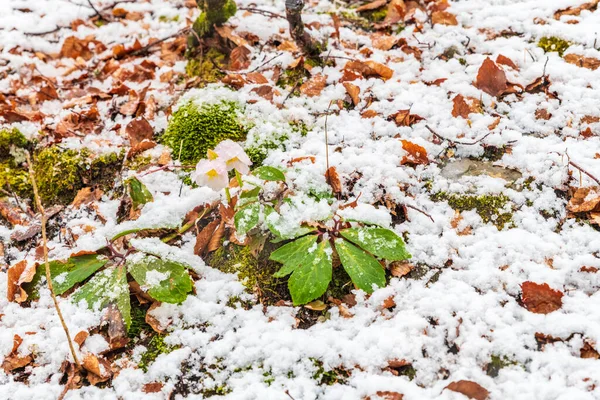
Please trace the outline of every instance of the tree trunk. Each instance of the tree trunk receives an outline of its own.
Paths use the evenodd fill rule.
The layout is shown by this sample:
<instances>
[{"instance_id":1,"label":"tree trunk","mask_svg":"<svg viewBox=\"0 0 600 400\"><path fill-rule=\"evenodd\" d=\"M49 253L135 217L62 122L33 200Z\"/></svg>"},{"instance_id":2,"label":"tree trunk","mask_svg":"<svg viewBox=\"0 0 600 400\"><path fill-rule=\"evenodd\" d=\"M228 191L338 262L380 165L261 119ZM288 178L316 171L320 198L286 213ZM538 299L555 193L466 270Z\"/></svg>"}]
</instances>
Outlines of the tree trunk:
<instances>
[{"instance_id":1,"label":"tree trunk","mask_svg":"<svg viewBox=\"0 0 600 400\"><path fill-rule=\"evenodd\" d=\"M215 25L219 26L226 22L229 18L235 14L237 10L234 0L195 0L201 12L200 16L197 18L192 27L193 31L188 38L188 47L197 47L201 39L213 33Z\"/></svg>"},{"instance_id":2,"label":"tree trunk","mask_svg":"<svg viewBox=\"0 0 600 400\"><path fill-rule=\"evenodd\" d=\"M304 29L304 25L301 16L301 12L304 7L304 0L285 0L286 10L286 15L290 28L290 33L292 37L301 49L311 57L318 57L320 52L318 45L314 42L308 33Z\"/></svg>"}]
</instances>

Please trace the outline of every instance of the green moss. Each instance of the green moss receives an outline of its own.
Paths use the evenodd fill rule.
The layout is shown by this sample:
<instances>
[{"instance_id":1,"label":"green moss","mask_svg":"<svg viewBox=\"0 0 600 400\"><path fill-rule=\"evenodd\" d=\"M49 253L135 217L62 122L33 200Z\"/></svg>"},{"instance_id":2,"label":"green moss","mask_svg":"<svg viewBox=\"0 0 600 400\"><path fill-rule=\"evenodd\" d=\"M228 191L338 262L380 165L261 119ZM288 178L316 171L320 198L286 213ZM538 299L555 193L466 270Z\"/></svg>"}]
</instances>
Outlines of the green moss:
<instances>
[{"instance_id":1,"label":"green moss","mask_svg":"<svg viewBox=\"0 0 600 400\"><path fill-rule=\"evenodd\" d=\"M133 303L131 309L131 323L130 327L128 331L128 338L133 339L139 338L142 332L152 332L151 327L145 322L146 311L143 307L138 304Z\"/></svg>"},{"instance_id":2,"label":"green moss","mask_svg":"<svg viewBox=\"0 0 600 400\"><path fill-rule=\"evenodd\" d=\"M335 368L329 371L325 370L323 362L315 358L310 358L310 359L317 370L313 374L312 378L317 381L321 385L326 385L330 386L337 383L342 384L346 383L347 379L350 375L349 372L342 368Z\"/></svg>"},{"instance_id":3,"label":"green moss","mask_svg":"<svg viewBox=\"0 0 600 400\"><path fill-rule=\"evenodd\" d=\"M23 134L17 129L13 128L14 129L6 129L0 130L0 160L5 160L11 157L10 153L12 149L17 148L24 148L28 146L29 142Z\"/></svg>"},{"instance_id":4,"label":"green moss","mask_svg":"<svg viewBox=\"0 0 600 400\"><path fill-rule=\"evenodd\" d=\"M206 9L201 7L202 12L193 24L192 28L195 32L195 35L191 34L188 38L188 46L193 47L198 46L198 37L202 38L212 33L215 25L221 25L224 23L238 11L234 0L227 0L221 9ZM201 2L201 4L206 4L206 2Z\"/></svg>"},{"instance_id":5,"label":"green moss","mask_svg":"<svg viewBox=\"0 0 600 400\"><path fill-rule=\"evenodd\" d=\"M505 225L512 222L512 212L505 211L506 207L511 201L506 195L479 195L459 194L442 192L438 192L431 196L433 201L447 201L452 208L459 211L476 210L477 214L481 217L484 223L493 223L499 230L503 229Z\"/></svg>"},{"instance_id":6,"label":"green moss","mask_svg":"<svg viewBox=\"0 0 600 400\"><path fill-rule=\"evenodd\" d=\"M344 19L349 22L354 26L366 31L370 31L374 30L373 24L368 19L358 15L353 11L341 11L340 16Z\"/></svg>"},{"instance_id":7,"label":"green moss","mask_svg":"<svg viewBox=\"0 0 600 400\"><path fill-rule=\"evenodd\" d=\"M375 10L366 11L360 14L365 17L365 18L371 22L375 23L382 22L385 18L386 17L388 12L388 8L385 6Z\"/></svg>"},{"instance_id":8,"label":"green moss","mask_svg":"<svg viewBox=\"0 0 600 400\"><path fill-rule=\"evenodd\" d=\"M180 17L178 16L180 15L176 15L173 17L169 17L164 15L160 15L162 16L159 16L159 21L162 22L178 22Z\"/></svg>"},{"instance_id":9,"label":"green moss","mask_svg":"<svg viewBox=\"0 0 600 400\"><path fill-rule=\"evenodd\" d=\"M549 37L542 37L538 43L538 47L542 48L546 52L558 52L559 56L562 57L564 53L571 43L565 40L555 36Z\"/></svg>"},{"instance_id":10,"label":"green moss","mask_svg":"<svg viewBox=\"0 0 600 400\"><path fill-rule=\"evenodd\" d=\"M216 104L205 104L199 107L192 103L184 104L173 114L166 131L161 140L166 145L172 149L174 159L180 159L183 164L194 164L206 156L207 150L214 148L221 140L230 139L236 141L245 140L248 130L243 126L238 117L239 106L233 102L222 101Z\"/></svg>"},{"instance_id":11,"label":"green moss","mask_svg":"<svg viewBox=\"0 0 600 400\"><path fill-rule=\"evenodd\" d=\"M166 335L162 335L156 334L151 339L146 347L147 351L141 355L141 359L138 365L144 372L148 372L148 367L153 363L160 354L167 354L173 351L176 347L165 344L165 339Z\"/></svg>"},{"instance_id":12,"label":"green moss","mask_svg":"<svg viewBox=\"0 0 600 400\"><path fill-rule=\"evenodd\" d=\"M28 173L24 168L16 167L12 162L4 162L0 164L0 188L14 193L22 198L30 198L33 194L32 188Z\"/></svg>"},{"instance_id":13,"label":"green moss","mask_svg":"<svg viewBox=\"0 0 600 400\"><path fill-rule=\"evenodd\" d=\"M223 66L225 62L225 55L221 53L215 48L211 48L205 53L194 58L190 58L186 66L186 74L191 77L199 77L203 84L218 82L226 75L216 66Z\"/></svg>"},{"instance_id":14,"label":"green moss","mask_svg":"<svg viewBox=\"0 0 600 400\"><path fill-rule=\"evenodd\" d=\"M298 133L303 137L307 136L308 132L309 132L309 128L305 122L303 121L293 121L289 123L291 127L293 131L293 132Z\"/></svg>"},{"instance_id":15,"label":"green moss","mask_svg":"<svg viewBox=\"0 0 600 400\"><path fill-rule=\"evenodd\" d=\"M515 365L518 365L518 362L512 360L505 356L491 355L491 359L486 368L486 374L489 376L494 378L498 376L501 369L504 368Z\"/></svg>"},{"instance_id":16,"label":"green moss","mask_svg":"<svg viewBox=\"0 0 600 400\"><path fill-rule=\"evenodd\" d=\"M396 369L397 373L398 371L399 376L405 376L411 381L415 379L417 371L416 370L412 365L407 365Z\"/></svg>"},{"instance_id":17,"label":"green moss","mask_svg":"<svg viewBox=\"0 0 600 400\"><path fill-rule=\"evenodd\" d=\"M282 148L284 142L288 139L287 135L283 135L274 140L267 140L260 144L255 146L249 147L245 149L253 164L253 168L260 167L270 151L273 150Z\"/></svg>"},{"instance_id":18,"label":"green moss","mask_svg":"<svg viewBox=\"0 0 600 400\"><path fill-rule=\"evenodd\" d=\"M34 162L34 171L41 199L46 204L68 204L73 200L78 190L86 186L97 185L105 189L113 188L115 175L120 171L123 154L110 153L93 159L90 158L90 152L86 149L79 151L62 149L56 146L52 146L43 149L37 153Z\"/></svg>"},{"instance_id":19,"label":"green moss","mask_svg":"<svg viewBox=\"0 0 600 400\"><path fill-rule=\"evenodd\" d=\"M255 258L252 254L249 246L239 246L232 243L227 246L223 246L210 255L207 263L211 266L227 273L236 273L240 282L251 292L259 294L261 298L264 302L269 304L274 303L282 298L284 294L287 298L287 287L283 281L272 276L279 268L278 264L268 260L268 255L271 251L263 251L259 257ZM265 246L273 246L269 244Z\"/></svg>"},{"instance_id":20,"label":"green moss","mask_svg":"<svg viewBox=\"0 0 600 400\"><path fill-rule=\"evenodd\" d=\"M141 155L136 155L133 159L129 160L127 160L126 165L127 168L134 171L138 171L152 163L152 157L150 156L144 156L140 154Z\"/></svg>"}]
</instances>

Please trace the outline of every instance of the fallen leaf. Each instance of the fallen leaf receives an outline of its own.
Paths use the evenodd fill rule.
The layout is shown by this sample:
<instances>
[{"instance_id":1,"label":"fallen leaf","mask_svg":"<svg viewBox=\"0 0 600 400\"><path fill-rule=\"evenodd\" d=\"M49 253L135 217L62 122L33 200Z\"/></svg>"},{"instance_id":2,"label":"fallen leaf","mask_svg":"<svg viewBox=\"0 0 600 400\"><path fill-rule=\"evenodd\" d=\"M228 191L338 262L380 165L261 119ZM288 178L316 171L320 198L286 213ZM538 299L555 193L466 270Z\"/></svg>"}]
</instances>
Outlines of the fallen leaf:
<instances>
[{"instance_id":1,"label":"fallen leaf","mask_svg":"<svg viewBox=\"0 0 600 400\"><path fill-rule=\"evenodd\" d=\"M395 261L390 264L388 268L393 277L402 277L407 275L408 274L415 268L414 265L407 261Z\"/></svg>"},{"instance_id":2,"label":"fallen leaf","mask_svg":"<svg viewBox=\"0 0 600 400\"><path fill-rule=\"evenodd\" d=\"M370 36L373 47L377 49L386 51L392 49L400 40L400 38L395 36L384 34L385 33L376 32Z\"/></svg>"},{"instance_id":3,"label":"fallen leaf","mask_svg":"<svg viewBox=\"0 0 600 400\"><path fill-rule=\"evenodd\" d=\"M108 324L108 340L111 350L121 349L127 345L129 341L124 321L121 313L117 306L112 302L106 309L102 317L102 324Z\"/></svg>"},{"instance_id":4,"label":"fallen leaf","mask_svg":"<svg viewBox=\"0 0 600 400\"><path fill-rule=\"evenodd\" d=\"M317 74L304 83L300 87L300 92L306 96L311 97L318 96L326 86L326 77L321 74Z\"/></svg>"},{"instance_id":5,"label":"fallen leaf","mask_svg":"<svg viewBox=\"0 0 600 400\"><path fill-rule=\"evenodd\" d=\"M394 296L389 296L391 297L386 298L383 303L382 306L383 309L388 309L393 307L397 305L396 304L394 300Z\"/></svg>"},{"instance_id":6,"label":"fallen leaf","mask_svg":"<svg viewBox=\"0 0 600 400\"><path fill-rule=\"evenodd\" d=\"M549 120L552 116L551 112L550 114L546 109L537 109L535 112L535 118L538 119L545 120Z\"/></svg>"},{"instance_id":7,"label":"fallen leaf","mask_svg":"<svg viewBox=\"0 0 600 400\"><path fill-rule=\"evenodd\" d=\"M522 302L524 307L530 312L542 314L547 314L562 308L562 301L563 293L557 290L551 289L548 284L538 284L530 281L526 281L521 285L522 291Z\"/></svg>"},{"instance_id":8,"label":"fallen leaf","mask_svg":"<svg viewBox=\"0 0 600 400\"><path fill-rule=\"evenodd\" d=\"M224 77L220 80L225 84L228 85L238 90L240 89L247 83L243 76L239 74L229 74Z\"/></svg>"},{"instance_id":9,"label":"fallen leaf","mask_svg":"<svg viewBox=\"0 0 600 400\"><path fill-rule=\"evenodd\" d=\"M81 189L80 189L76 195L74 201L73 199L72 206L75 208L80 208L84 204L88 204L92 202L100 200L104 192L98 188L86 187Z\"/></svg>"},{"instance_id":10,"label":"fallen leaf","mask_svg":"<svg viewBox=\"0 0 600 400\"><path fill-rule=\"evenodd\" d=\"M88 337L89 337L89 333L86 331L79 331L75 336L73 340L79 347L80 348Z\"/></svg>"},{"instance_id":11,"label":"fallen leaf","mask_svg":"<svg viewBox=\"0 0 600 400\"><path fill-rule=\"evenodd\" d=\"M588 69L595 70L600 67L600 60L595 58L589 57L585 57L581 55L573 54L568 54L564 56L564 60L568 63L576 65L580 67L586 68Z\"/></svg>"},{"instance_id":12,"label":"fallen leaf","mask_svg":"<svg viewBox=\"0 0 600 400\"><path fill-rule=\"evenodd\" d=\"M584 344L582 348L580 350L580 358L600 359L600 354L596 350L592 344L586 340L584 340Z\"/></svg>"},{"instance_id":13,"label":"fallen leaf","mask_svg":"<svg viewBox=\"0 0 600 400\"><path fill-rule=\"evenodd\" d=\"M401 165L410 164L417 165L421 164L425 165L430 163L428 158L426 149L421 146L406 140L401 140L403 149L409 154L403 157L400 163Z\"/></svg>"},{"instance_id":14,"label":"fallen leaf","mask_svg":"<svg viewBox=\"0 0 600 400\"><path fill-rule=\"evenodd\" d=\"M223 237L225 233L225 221L221 221L221 223L219 226L215 231L209 242L205 252L207 254L212 252L216 250L221 247L221 240Z\"/></svg>"},{"instance_id":15,"label":"fallen leaf","mask_svg":"<svg viewBox=\"0 0 600 400\"><path fill-rule=\"evenodd\" d=\"M388 0L375 0L356 8L355 12L359 12L375 10L384 6L387 4Z\"/></svg>"},{"instance_id":16,"label":"fallen leaf","mask_svg":"<svg viewBox=\"0 0 600 400\"><path fill-rule=\"evenodd\" d=\"M475 98L471 97L463 97L460 93L453 98L453 106L452 115L455 117L461 117L465 119L468 119L470 113L480 113L483 111L481 101Z\"/></svg>"},{"instance_id":17,"label":"fallen leaf","mask_svg":"<svg viewBox=\"0 0 600 400\"><path fill-rule=\"evenodd\" d=\"M156 146L156 143L152 140L154 132L154 130L148 121L143 117L138 117L129 122L125 129L125 131L129 139L131 148L128 154L129 158L136 154L141 153L141 152L152 148Z\"/></svg>"},{"instance_id":18,"label":"fallen leaf","mask_svg":"<svg viewBox=\"0 0 600 400\"><path fill-rule=\"evenodd\" d=\"M471 399L478 400L485 400L489 398L489 392L484 388L480 385L475 382L464 380L459 381L450 383L446 388L446 389L463 394L464 395Z\"/></svg>"},{"instance_id":19,"label":"fallen leaf","mask_svg":"<svg viewBox=\"0 0 600 400\"><path fill-rule=\"evenodd\" d=\"M382 64L370 60L368 61L349 61L344 67L344 71L347 71L350 75L346 76L346 72L344 74L341 81L353 80L357 78L352 79L352 74L359 77L362 76L366 78L371 77L378 77L384 80L390 79L393 75L393 70L389 68Z\"/></svg>"},{"instance_id":20,"label":"fallen leaf","mask_svg":"<svg viewBox=\"0 0 600 400\"><path fill-rule=\"evenodd\" d=\"M162 388L163 388L164 384L160 382L150 382L152 383L147 383L143 385L142 392L145 393L156 393L161 392Z\"/></svg>"},{"instance_id":21,"label":"fallen leaf","mask_svg":"<svg viewBox=\"0 0 600 400\"><path fill-rule=\"evenodd\" d=\"M71 37L67 37L63 43L60 53L60 57L64 57L69 58L76 59L80 57L86 61L90 60L93 56L92 51L88 48L90 40L80 39L74 36L69 36Z\"/></svg>"},{"instance_id":22,"label":"fallen leaf","mask_svg":"<svg viewBox=\"0 0 600 400\"><path fill-rule=\"evenodd\" d=\"M234 33L232 27L228 25L223 25L221 26L215 26L214 29L222 38L227 39L234 43L237 46L245 46L249 45L248 41Z\"/></svg>"},{"instance_id":23,"label":"fallen leaf","mask_svg":"<svg viewBox=\"0 0 600 400\"><path fill-rule=\"evenodd\" d=\"M385 391L377 391L376 394L377 397L382 400L403 400L403 394L397 393L399 392ZM365 400L374 400L369 397Z\"/></svg>"},{"instance_id":24,"label":"fallen leaf","mask_svg":"<svg viewBox=\"0 0 600 400\"><path fill-rule=\"evenodd\" d=\"M201 257L205 255L205 251L208 245L216 230L219 226L221 222L221 219L216 219L207 224L199 233L196 238L196 242L194 248L194 254L195 254Z\"/></svg>"},{"instance_id":25,"label":"fallen leaf","mask_svg":"<svg viewBox=\"0 0 600 400\"><path fill-rule=\"evenodd\" d=\"M359 93L360 95L360 88L357 86L353 84L348 82L344 82L343 85L355 106L360 102Z\"/></svg>"},{"instance_id":26,"label":"fallen leaf","mask_svg":"<svg viewBox=\"0 0 600 400\"><path fill-rule=\"evenodd\" d=\"M336 169L333 165L326 171L325 176L326 182L331 186L334 193L339 195L342 191L342 184Z\"/></svg>"},{"instance_id":27,"label":"fallen leaf","mask_svg":"<svg viewBox=\"0 0 600 400\"><path fill-rule=\"evenodd\" d=\"M0 200L0 216L6 220L6 221L12 225L28 225L27 221L21 214L21 210L16 207L11 205L8 201Z\"/></svg>"},{"instance_id":28,"label":"fallen leaf","mask_svg":"<svg viewBox=\"0 0 600 400\"><path fill-rule=\"evenodd\" d=\"M5 357L2 363L2 367L5 372L8 373L12 371L26 366L33 362L33 356L31 353L27 355L23 356L19 355L18 350L23 341L23 340L20 336L15 334L13 338L13 345L11 353Z\"/></svg>"},{"instance_id":29,"label":"fallen leaf","mask_svg":"<svg viewBox=\"0 0 600 400\"><path fill-rule=\"evenodd\" d=\"M431 14L432 23L435 24L447 25L451 26L458 25L458 22L455 15L449 12L445 11L436 11Z\"/></svg>"},{"instance_id":30,"label":"fallen leaf","mask_svg":"<svg viewBox=\"0 0 600 400\"><path fill-rule=\"evenodd\" d=\"M478 72L475 84L475 87L493 96L498 96L503 94L507 90L508 86L506 76L503 70L500 68L488 57L484 61Z\"/></svg>"},{"instance_id":31,"label":"fallen leaf","mask_svg":"<svg viewBox=\"0 0 600 400\"><path fill-rule=\"evenodd\" d=\"M229 69L235 71L246 69L250 64L250 57L251 51L245 46L239 46L232 50L230 54L229 65Z\"/></svg>"},{"instance_id":32,"label":"fallen leaf","mask_svg":"<svg viewBox=\"0 0 600 400\"><path fill-rule=\"evenodd\" d=\"M579 16L582 11L587 10L592 11L596 9L599 3L599 0L595 0L590 2L582 4L576 7L575 6L564 9L559 10L554 13L554 18L558 20L563 16Z\"/></svg>"},{"instance_id":33,"label":"fallen leaf","mask_svg":"<svg viewBox=\"0 0 600 400\"><path fill-rule=\"evenodd\" d=\"M265 98L267 100L272 101L274 96L274 92L273 88L269 85L262 85L252 89L251 92L255 93L261 97Z\"/></svg>"},{"instance_id":34,"label":"fallen leaf","mask_svg":"<svg viewBox=\"0 0 600 400\"><path fill-rule=\"evenodd\" d=\"M328 307L327 306L323 301L319 300L316 300L304 305L304 309L305 308L315 311L322 311L326 309Z\"/></svg>"},{"instance_id":35,"label":"fallen leaf","mask_svg":"<svg viewBox=\"0 0 600 400\"><path fill-rule=\"evenodd\" d=\"M581 187L576 189L568 203L567 208L569 211L577 213L581 212L593 211L600 202L600 190L595 187Z\"/></svg>"},{"instance_id":36,"label":"fallen leaf","mask_svg":"<svg viewBox=\"0 0 600 400\"><path fill-rule=\"evenodd\" d=\"M105 382L109 380L111 376L110 363L103 358L99 358L92 354L87 354L83 360L81 365L88 373L87 377L91 384L95 386L99 383Z\"/></svg>"},{"instance_id":37,"label":"fallen leaf","mask_svg":"<svg viewBox=\"0 0 600 400\"><path fill-rule=\"evenodd\" d=\"M368 109L361 113L361 117L367 119L376 117L379 114L374 110Z\"/></svg>"},{"instance_id":38,"label":"fallen leaf","mask_svg":"<svg viewBox=\"0 0 600 400\"><path fill-rule=\"evenodd\" d=\"M160 334L163 334L170 322L164 327L159 320L151 312L162 304L156 301L151 304L150 308L146 312L145 322L156 332Z\"/></svg>"},{"instance_id":39,"label":"fallen leaf","mask_svg":"<svg viewBox=\"0 0 600 400\"><path fill-rule=\"evenodd\" d=\"M36 265L29 267L26 260L22 260L8 269L7 274L7 299L10 301L14 301L18 303L24 302L28 296L25 290L20 286L24 283L32 282L31 281L35 275Z\"/></svg>"},{"instance_id":40,"label":"fallen leaf","mask_svg":"<svg viewBox=\"0 0 600 400\"><path fill-rule=\"evenodd\" d=\"M394 114L389 116L395 120L397 126L411 126L416 123L425 119L416 114L410 114L410 109L404 109L406 110L401 110Z\"/></svg>"},{"instance_id":41,"label":"fallen leaf","mask_svg":"<svg viewBox=\"0 0 600 400\"><path fill-rule=\"evenodd\" d=\"M509 58L501 54L497 56L496 61L497 64L500 64L508 66L518 71L519 69L519 67Z\"/></svg>"}]
</instances>

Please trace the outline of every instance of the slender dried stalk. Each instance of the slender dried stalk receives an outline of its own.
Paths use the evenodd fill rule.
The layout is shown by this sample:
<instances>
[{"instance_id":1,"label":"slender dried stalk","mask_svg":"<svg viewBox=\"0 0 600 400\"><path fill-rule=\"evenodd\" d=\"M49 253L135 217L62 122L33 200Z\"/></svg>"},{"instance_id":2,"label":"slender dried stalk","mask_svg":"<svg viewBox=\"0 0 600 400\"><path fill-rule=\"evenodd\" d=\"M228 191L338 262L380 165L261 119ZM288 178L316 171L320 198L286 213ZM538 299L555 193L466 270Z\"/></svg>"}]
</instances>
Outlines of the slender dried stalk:
<instances>
[{"instance_id":1,"label":"slender dried stalk","mask_svg":"<svg viewBox=\"0 0 600 400\"><path fill-rule=\"evenodd\" d=\"M78 359L69 331L58 303L58 301L53 289L53 285L50 272L50 268L48 258L47 235L46 231L47 217L39 195L38 189L34 174L32 161L29 153L26 153L29 174L33 189L36 205L41 215L41 224L42 240L45 270L47 282L54 304L56 310L63 329L65 332L70 350L74 361L78 369L82 369Z\"/></svg>"}]
</instances>

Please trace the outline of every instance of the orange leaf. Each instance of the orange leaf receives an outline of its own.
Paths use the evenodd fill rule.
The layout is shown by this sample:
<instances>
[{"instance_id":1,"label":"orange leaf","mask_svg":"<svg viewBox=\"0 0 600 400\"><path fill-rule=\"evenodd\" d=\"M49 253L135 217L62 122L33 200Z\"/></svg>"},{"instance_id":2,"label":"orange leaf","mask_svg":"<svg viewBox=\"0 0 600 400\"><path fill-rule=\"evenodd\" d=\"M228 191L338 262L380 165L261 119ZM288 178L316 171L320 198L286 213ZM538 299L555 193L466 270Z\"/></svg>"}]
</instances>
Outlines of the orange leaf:
<instances>
[{"instance_id":1,"label":"orange leaf","mask_svg":"<svg viewBox=\"0 0 600 400\"><path fill-rule=\"evenodd\" d=\"M371 2L370 2L359 7L354 11L358 12L369 11L377 9L382 7L386 5L388 1L389 0L376 0Z\"/></svg>"},{"instance_id":2,"label":"orange leaf","mask_svg":"<svg viewBox=\"0 0 600 400\"><path fill-rule=\"evenodd\" d=\"M530 281L526 281L521 285L522 291L522 302L524 307L530 312L542 314L547 314L562 308L562 301L563 293L557 290L551 289L548 284L538 284Z\"/></svg>"},{"instance_id":3,"label":"orange leaf","mask_svg":"<svg viewBox=\"0 0 600 400\"><path fill-rule=\"evenodd\" d=\"M453 98L453 106L452 115L455 117L460 117L468 119L470 113L480 113L482 110L481 103L478 99L470 97L466 98L459 94Z\"/></svg>"},{"instance_id":4,"label":"orange leaf","mask_svg":"<svg viewBox=\"0 0 600 400\"><path fill-rule=\"evenodd\" d=\"M464 380L460 380L462 381L453 382L448 385L446 389L463 394L464 395L471 399L478 400L485 400L489 398L489 392L484 388L480 385L475 382Z\"/></svg>"},{"instance_id":5,"label":"orange leaf","mask_svg":"<svg viewBox=\"0 0 600 400\"><path fill-rule=\"evenodd\" d=\"M572 212L585 212L594 210L600 202L600 191L595 187L582 187L576 189L567 206L567 209Z\"/></svg>"},{"instance_id":6,"label":"orange leaf","mask_svg":"<svg viewBox=\"0 0 600 400\"><path fill-rule=\"evenodd\" d=\"M563 58L566 62L585 68L593 70L599 69L600 65L600 60L593 58L575 54L568 54Z\"/></svg>"},{"instance_id":7,"label":"orange leaf","mask_svg":"<svg viewBox=\"0 0 600 400\"><path fill-rule=\"evenodd\" d=\"M194 254L202 257L205 253L207 247L216 230L220 224L220 220L217 219L212 221L202 229L196 238L196 242L194 248Z\"/></svg>"},{"instance_id":8,"label":"orange leaf","mask_svg":"<svg viewBox=\"0 0 600 400\"><path fill-rule=\"evenodd\" d=\"M360 88L352 83L344 82L343 85L355 106L360 102L359 93L360 95Z\"/></svg>"},{"instance_id":9,"label":"orange leaf","mask_svg":"<svg viewBox=\"0 0 600 400\"><path fill-rule=\"evenodd\" d=\"M326 77L320 74L317 74L300 86L301 93L309 97L313 97L319 95L326 85Z\"/></svg>"},{"instance_id":10,"label":"orange leaf","mask_svg":"<svg viewBox=\"0 0 600 400\"><path fill-rule=\"evenodd\" d=\"M250 64L250 57L251 51L245 46L239 46L231 51L229 63L229 69L236 71L247 68Z\"/></svg>"},{"instance_id":11,"label":"orange leaf","mask_svg":"<svg viewBox=\"0 0 600 400\"><path fill-rule=\"evenodd\" d=\"M420 116L415 114L410 114L410 109L405 110L401 110L391 116L393 117L398 127L399 126L411 126L415 123L425 119Z\"/></svg>"},{"instance_id":12,"label":"orange leaf","mask_svg":"<svg viewBox=\"0 0 600 400\"><path fill-rule=\"evenodd\" d=\"M483 63L478 72L475 84L475 87L493 96L500 96L508 87L506 76L503 70L500 68L488 57Z\"/></svg>"},{"instance_id":13,"label":"orange leaf","mask_svg":"<svg viewBox=\"0 0 600 400\"><path fill-rule=\"evenodd\" d=\"M508 66L518 71L519 69L517 65L509 58L504 56L504 55L501 54L497 56L496 61L497 64L500 64Z\"/></svg>"},{"instance_id":14,"label":"orange leaf","mask_svg":"<svg viewBox=\"0 0 600 400\"><path fill-rule=\"evenodd\" d=\"M327 170L325 174L325 178L328 184L331 186L334 193L338 194L342 192L342 185L338 174L335 167L333 166Z\"/></svg>"},{"instance_id":15,"label":"orange leaf","mask_svg":"<svg viewBox=\"0 0 600 400\"><path fill-rule=\"evenodd\" d=\"M406 140L401 140L403 149L409 153L408 156L404 156L400 164L402 165L407 164L412 164L416 165L421 164L430 164L427 155L427 151L422 146L418 145Z\"/></svg>"},{"instance_id":16,"label":"orange leaf","mask_svg":"<svg viewBox=\"0 0 600 400\"><path fill-rule=\"evenodd\" d=\"M455 15L449 12L445 11L434 11L431 16L432 20L433 25L434 24L448 25L455 26L453 25L458 25L458 22Z\"/></svg>"},{"instance_id":17,"label":"orange leaf","mask_svg":"<svg viewBox=\"0 0 600 400\"><path fill-rule=\"evenodd\" d=\"M564 9L559 10L555 12L554 17L556 19L560 19L563 15L574 16L579 16L582 11L587 10L595 10L599 4L598 0L593 1L589 2L576 7L571 7Z\"/></svg>"}]
</instances>

